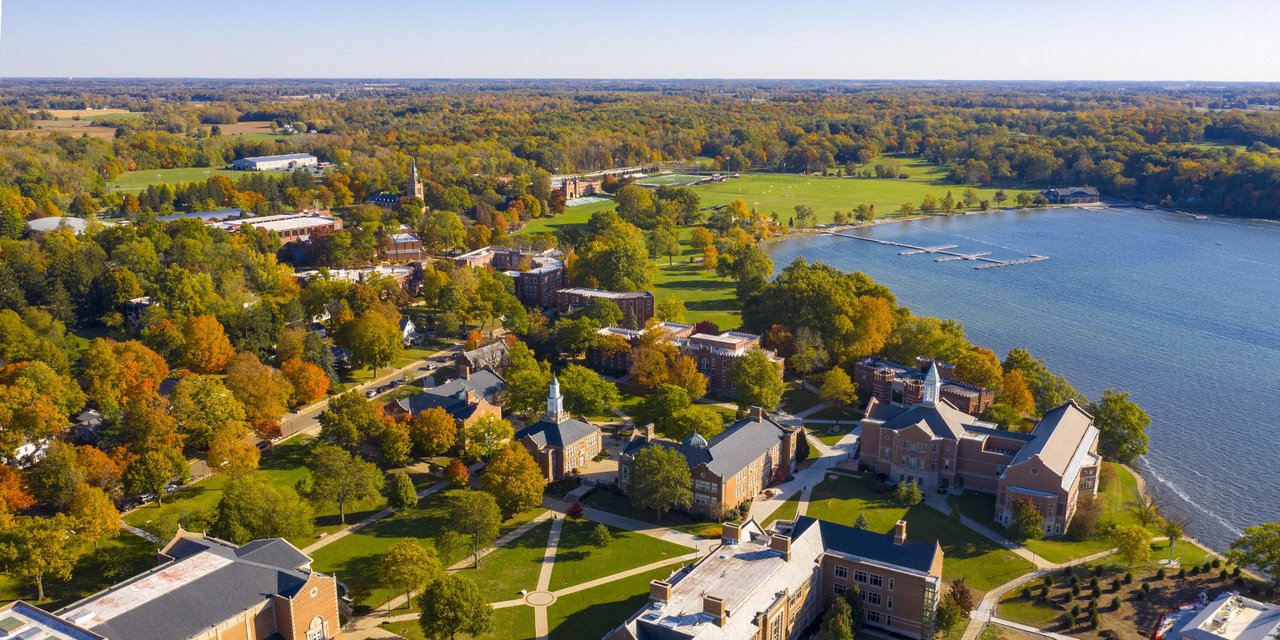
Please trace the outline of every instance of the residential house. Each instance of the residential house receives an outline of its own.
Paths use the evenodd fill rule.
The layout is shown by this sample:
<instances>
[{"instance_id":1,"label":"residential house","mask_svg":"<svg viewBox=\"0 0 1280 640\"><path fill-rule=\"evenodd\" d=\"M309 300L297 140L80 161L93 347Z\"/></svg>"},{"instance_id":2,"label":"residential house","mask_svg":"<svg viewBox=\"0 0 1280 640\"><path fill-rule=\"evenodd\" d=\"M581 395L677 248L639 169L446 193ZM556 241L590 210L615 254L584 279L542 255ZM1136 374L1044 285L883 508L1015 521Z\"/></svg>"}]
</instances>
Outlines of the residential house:
<instances>
[{"instance_id":1,"label":"residential house","mask_svg":"<svg viewBox=\"0 0 1280 640\"><path fill-rule=\"evenodd\" d=\"M417 340L418 334L417 327L409 316L402 314L398 324L402 343L407 345Z\"/></svg>"},{"instance_id":2,"label":"residential house","mask_svg":"<svg viewBox=\"0 0 1280 640\"><path fill-rule=\"evenodd\" d=\"M715 516L728 511L753 498L771 484L786 479L794 472L797 445L803 431L777 423L758 407L753 407L749 416L736 422L709 440L695 434L680 442L657 438L652 423L637 430L619 458L619 487L628 492L632 489L631 465L640 452L651 446L660 446L675 450L683 455L691 471L693 500L690 510L696 514Z\"/></svg>"},{"instance_id":3,"label":"residential house","mask_svg":"<svg viewBox=\"0 0 1280 640\"><path fill-rule=\"evenodd\" d=\"M455 367L461 375L465 371L478 371L484 368L489 368L500 374L510 363L509 346L504 340L500 339L494 342L458 354L454 361Z\"/></svg>"},{"instance_id":4,"label":"residential house","mask_svg":"<svg viewBox=\"0 0 1280 640\"><path fill-rule=\"evenodd\" d=\"M1073 400L1047 412L1029 434L1005 431L961 411L942 396L942 380L937 367L932 365L925 381L922 401L910 406L882 403L873 397L861 422L860 465L895 482L915 481L924 492L973 490L996 494L995 521L1010 525L1015 502L1030 499L1043 515L1046 536L1066 533L1081 494L1096 494L1101 460L1097 452L1099 431L1092 423L1092 417Z\"/></svg>"},{"instance_id":5,"label":"residential house","mask_svg":"<svg viewBox=\"0 0 1280 640\"><path fill-rule=\"evenodd\" d=\"M1091 187L1070 187L1066 188L1052 188L1042 191L1041 194L1047 199L1050 204L1069 204L1096 203L1100 201L1100 194L1097 188Z\"/></svg>"},{"instance_id":6,"label":"residential house","mask_svg":"<svg viewBox=\"0 0 1280 640\"><path fill-rule=\"evenodd\" d=\"M549 389L546 412L541 420L525 427L515 434L515 439L523 444L539 465L547 481L555 481L570 475L576 470L582 468L601 451L603 439L600 429L595 425L570 417L564 410L558 379L554 378Z\"/></svg>"},{"instance_id":7,"label":"residential house","mask_svg":"<svg viewBox=\"0 0 1280 640\"><path fill-rule=\"evenodd\" d=\"M410 420L419 413L431 408L441 407L454 418L460 428L470 425L484 416L491 415L501 418L502 414L500 397L505 387L505 381L492 369L484 369L474 372L462 372L461 376L412 396L395 400L383 406L383 412L396 420Z\"/></svg>"},{"instance_id":8,"label":"residential house","mask_svg":"<svg viewBox=\"0 0 1280 640\"><path fill-rule=\"evenodd\" d=\"M723 525L722 546L692 566L682 568L669 578L650 582L650 603L603 637L607 640L796 640L817 622L832 601L856 586L861 591L863 628L876 635L920 640L931 638L942 586L943 553L938 544L907 540L905 521L900 521L891 535L801 516L794 521L778 521L766 532L753 520Z\"/></svg>"},{"instance_id":9,"label":"residential house","mask_svg":"<svg viewBox=\"0 0 1280 640\"><path fill-rule=\"evenodd\" d=\"M311 570L311 559L282 538L258 540L241 546L181 529L158 553L159 566L51 614L19 600L0 608L0 633L3 637L78 640L214 640L279 638L283 640L327 640L341 637L336 577Z\"/></svg>"},{"instance_id":10,"label":"residential house","mask_svg":"<svg viewBox=\"0 0 1280 640\"><path fill-rule=\"evenodd\" d=\"M923 398L924 382L930 367L936 365L943 382L941 397L960 410L971 415L978 415L986 411L994 401L994 391L954 380L955 365L919 356L914 369L897 363L875 358L867 358L854 364L853 372L861 402L866 404L873 396L882 404L895 404L911 405L919 403Z\"/></svg>"},{"instance_id":11,"label":"residential house","mask_svg":"<svg viewBox=\"0 0 1280 640\"><path fill-rule=\"evenodd\" d=\"M643 291L618 292L587 288L564 288L557 291L557 313L563 316L589 305L596 299L602 299L614 302L622 312L623 325L629 327L644 327L650 318L655 316L655 298L651 292Z\"/></svg>"}]
</instances>

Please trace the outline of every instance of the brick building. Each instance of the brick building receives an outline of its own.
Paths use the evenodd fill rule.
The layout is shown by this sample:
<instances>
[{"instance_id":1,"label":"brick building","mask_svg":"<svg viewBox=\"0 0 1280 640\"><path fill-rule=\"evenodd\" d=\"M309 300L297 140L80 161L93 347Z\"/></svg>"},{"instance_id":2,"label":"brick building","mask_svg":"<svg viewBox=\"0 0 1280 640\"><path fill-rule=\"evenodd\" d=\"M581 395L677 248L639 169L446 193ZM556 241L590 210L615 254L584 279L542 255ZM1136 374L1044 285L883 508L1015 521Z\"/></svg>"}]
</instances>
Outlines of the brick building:
<instances>
[{"instance_id":1,"label":"brick building","mask_svg":"<svg viewBox=\"0 0 1280 640\"><path fill-rule=\"evenodd\" d=\"M708 393L730 398L736 396L736 381L731 374L734 362L752 348L760 346L760 336L743 332L727 331L720 334L693 333L693 325L662 322L643 330L637 330L609 327L600 330L600 336L614 335L623 339L631 346L638 344L641 335L648 331L660 330L665 332L666 338L675 344L683 355L691 357L695 363L698 371L708 378ZM624 372L630 368L630 350L612 350L594 346L586 352L587 366L601 371ZM777 367L777 374L780 378L783 374L784 360L771 351L765 350L766 354Z\"/></svg>"},{"instance_id":2,"label":"brick building","mask_svg":"<svg viewBox=\"0 0 1280 640\"><path fill-rule=\"evenodd\" d=\"M622 313L623 327L644 327L649 320L655 316L655 298L651 292L645 291L618 292L587 288L563 288L557 292L557 314L564 316L590 304L596 299L609 300L617 304Z\"/></svg>"},{"instance_id":3,"label":"brick building","mask_svg":"<svg viewBox=\"0 0 1280 640\"><path fill-rule=\"evenodd\" d=\"M802 636L836 597L840 597L855 585L862 591L863 627L876 634L918 640L932 637L933 624L941 590L943 553L938 544L907 540L905 522L899 522L892 534L881 534L802 516L793 521L778 521L766 532L753 519L743 524L725 524L721 547L694 565L680 569L669 578L650 582L650 603L606 636L604 640L793 640Z\"/></svg>"},{"instance_id":4,"label":"brick building","mask_svg":"<svg viewBox=\"0 0 1280 640\"><path fill-rule=\"evenodd\" d=\"M50 614L20 601L0 609L0 626L5 637L83 640L258 640L269 638L288 640L327 640L341 637L336 578L310 569L311 559L283 539L256 540L242 546L179 529L174 538L157 553L160 566Z\"/></svg>"},{"instance_id":5,"label":"brick building","mask_svg":"<svg viewBox=\"0 0 1280 640\"><path fill-rule=\"evenodd\" d=\"M525 427L515 434L515 439L523 444L536 461L548 481L555 481L572 474L575 470L583 467L601 451L603 437L599 428L594 425L569 417L563 406L563 400L557 379L553 378L549 391L546 412L541 420Z\"/></svg>"},{"instance_id":6,"label":"brick building","mask_svg":"<svg viewBox=\"0 0 1280 640\"><path fill-rule=\"evenodd\" d=\"M995 391L953 380L955 365L922 357L917 359L914 369L901 364L874 358L868 358L854 364L854 377L860 400L864 404L874 397L882 404L916 405L923 399L924 381L931 366L936 365L943 382L941 397L963 412L973 415L982 414L994 401Z\"/></svg>"},{"instance_id":7,"label":"brick building","mask_svg":"<svg viewBox=\"0 0 1280 640\"><path fill-rule=\"evenodd\" d=\"M996 494L995 521L1008 526L1011 522L1013 504L1028 499L1042 512L1046 536L1066 533L1081 493L1096 494L1101 458L1097 452L1099 432L1092 424L1092 417L1072 400L1046 413L1029 434L1002 430L961 411L941 396L942 381L936 367L932 367L925 381L923 400L911 406L883 404L873 397L861 425L859 464L896 482L915 481L924 492L974 490Z\"/></svg>"},{"instance_id":8,"label":"brick building","mask_svg":"<svg viewBox=\"0 0 1280 640\"><path fill-rule=\"evenodd\" d=\"M214 222L209 224L233 233L244 226L275 232L284 245L308 241L314 236L322 236L343 229L343 221L339 218L328 215L328 211L318 211L249 218L233 219Z\"/></svg>"},{"instance_id":9,"label":"brick building","mask_svg":"<svg viewBox=\"0 0 1280 640\"><path fill-rule=\"evenodd\" d=\"M795 467L795 452L802 431L776 422L756 406L750 416L736 422L709 441L696 434L678 442L657 438L652 424L638 429L619 458L619 485L625 492L631 489L630 467L637 454L651 446L660 446L676 450L684 456L691 471L694 498L690 510L698 514L715 516L752 499L770 485L791 475Z\"/></svg>"},{"instance_id":10,"label":"brick building","mask_svg":"<svg viewBox=\"0 0 1280 640\"><path fill-rule=\"evenodd\" d=\"M410 420L420 412L433 408L442 408L454 419L460 430L487 415L502 417L501 400L500 396L505 388L505 381L495 372L488 368L473 372L467 370L459 371L460 377L430 388L416 395L392 401L383 406L384 414L398 420Z\"/></svg>"}]
</instances>

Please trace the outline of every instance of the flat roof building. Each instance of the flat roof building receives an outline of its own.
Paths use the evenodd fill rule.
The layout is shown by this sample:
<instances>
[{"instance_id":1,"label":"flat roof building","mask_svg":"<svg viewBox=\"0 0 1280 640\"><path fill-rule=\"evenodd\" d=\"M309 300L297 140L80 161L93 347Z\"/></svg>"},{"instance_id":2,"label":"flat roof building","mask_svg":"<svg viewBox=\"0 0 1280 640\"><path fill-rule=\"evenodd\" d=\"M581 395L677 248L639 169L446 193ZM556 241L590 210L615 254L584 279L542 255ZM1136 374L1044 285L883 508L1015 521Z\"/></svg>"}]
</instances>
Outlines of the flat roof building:
<instances>
[{"instance_id":1,"label":"flat roof building","mask_svg":"<svg viewBox=\"0 0 1280 640\"><path fill-rule=\"evenodd\" d=\"M1235 592L1225 592L1198 611L1190 612L1186 618L1178 623L1173 630L1175 640L1273 640L1280 636L1280 606L1257 601L1240 595Z\"/></svg>"},{"instance_id":2,"label":"flat roof building","mask_svg":"<svg viewBox=\"0 0 1280 640\"><path fill-rule=\"evenodd\" d=\"M279 170L316 166L320 163L314 155L303 153L240 158L232 162L232 169L256 171Z\"/></svg>"},{"instance_id":3,"label":"flat roof building","mask_svg":"<svg viewBox=\"0 0 1280 640\"><path fill-rule=\"evenodd\" d=\"M211 223L214 226L232 232L236 231L244 226L275 232L284 244L309 241L312 235L325 235L343 229L342 219L318 213L304 213L297 213L241 219L227 220Z\"/></svg>"}]
</instances>

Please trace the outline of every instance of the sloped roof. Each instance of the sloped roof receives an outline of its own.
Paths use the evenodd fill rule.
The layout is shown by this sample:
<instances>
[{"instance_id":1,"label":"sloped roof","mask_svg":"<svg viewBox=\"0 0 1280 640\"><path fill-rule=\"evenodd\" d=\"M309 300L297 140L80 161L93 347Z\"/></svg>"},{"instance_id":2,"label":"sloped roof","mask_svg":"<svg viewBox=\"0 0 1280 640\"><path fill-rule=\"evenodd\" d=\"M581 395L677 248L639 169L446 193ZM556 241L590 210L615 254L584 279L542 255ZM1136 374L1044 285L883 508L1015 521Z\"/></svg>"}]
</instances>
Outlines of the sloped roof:
<instances>
[{"instance_id":1,"label":"sloped roof","mask_svg":"<svg viewBox=\"0 0 1280 640\"><path fill-rule=\"evenodd\" d=\"M1031 440L1023 447L1011 461L1009 466L1016 465L1038 456L1045 465L1057 474L1065 475L1081 446L1089 446L1097 431L1092 425L1092 417L1073 399L1047 412L1031 431Z\"/></svg>"},{"instance_id":2,"label":"sloped roof","mask_svg":"<svg viewBox=\"0 0 1280 640\"><path fill-rule=\"evenodd\" d=\"M498 367L504 364L508 357L509 348L505 341L499 340L494 342L462 353L461 357L479 366Z\"/></svg>"},{"instance_id":3,"label":"sloped roof","mask_svg":"<svg viewBox=\"0 0 1280 640\"><path fill-rule=\"evenodd\" d=\"M821 537L822 546L826 549L927 573L933 565L935 556L941 552L937 544L908 540L902 544L896 544L892 535L873 532L850 526L800 515L796 520L790 537L796 540L813 530Z\"/></svg>"},{"instance_id":4,"label":"sloped roof","mask_svg":"<svg viewBox=\"0 0 1280 640\"><path fill-rule=\"evenodd\" d=\"M765 417L761 419L747 418L738 421L711 439L706 447L697 447L665 440L655 440L651 442L638 438L629 443L624 452L633 455L645 447L656 444L678 451L685 457L690 467L705 463L710 471L722 477L728 477L736 474L777 444L782 435L792 432L792 428L780 425Z\"/></svg>"},{"instance_id":5,"label":"sloped roof","mask_svg":"<svg viewBox=\"0 0 1280 640\"><path fill-rule=\"evenodd\" d=\"M896 430L900 430L919 425L935 437L956 440L963 436L966 426L975 422L974 418L956 408L943 398L933 405L918 404L907 407L895 406L879 402L873 398L867 409L867 417L884 422L881 427Z\"/></svg>"},{"instance_id":6,"label":"sloped roof","mask_svg":"<svg viewBox=\"0 0 1280 640\"><path fill-rule=\"evenodd\" d=\"M543 420L527 426L515 434L516 439L530 438L541 447L550 446L562 448L567 445L578 441L594 433L599 433L599 428L594 425L572 418L559 423Z\"/></svg>"}]
</instances>

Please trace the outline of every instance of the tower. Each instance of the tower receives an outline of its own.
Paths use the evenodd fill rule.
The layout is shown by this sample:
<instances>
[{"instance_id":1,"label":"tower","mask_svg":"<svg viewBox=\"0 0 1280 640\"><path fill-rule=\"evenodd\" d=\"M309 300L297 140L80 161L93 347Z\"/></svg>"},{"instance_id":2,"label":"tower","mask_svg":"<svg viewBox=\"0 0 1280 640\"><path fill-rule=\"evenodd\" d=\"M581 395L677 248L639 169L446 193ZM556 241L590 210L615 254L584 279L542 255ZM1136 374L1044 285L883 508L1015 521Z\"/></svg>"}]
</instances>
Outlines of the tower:
<instances>
[{"instance_id":1,"label":"tower","mask_svg":"<svg viewBox=\"0 0 1280 640\"><path fill-rule=\"evenodd\" d=\"M927 406L936 406L940 398L942 383L936 364L931 364L929 371L924 382L923 397L922 403Z\"/></svg>"},{"instance_id":2,"label":"tower","mask_svg":"<svg viewBox=\"0 0 1280 640\"><path fill-rule=\"evenodd\" d=\"M414 197L424 200L425 192L416 163L414 158L410 178L407 186L405 196Z\"/></svg>"},{"instance_id":3,"label":"tower","mask_svg":"<svg viewBox=\"0 0 1280 640\"><path fill-rule=\"evenodd\" d=\"M547 422L558 424L564 422L567 418L564 411L563 404L563 398L560 392L558 378L554 377L550 385L547 401L547 410L544 418Z\"/></svg>"}]
</instances>

